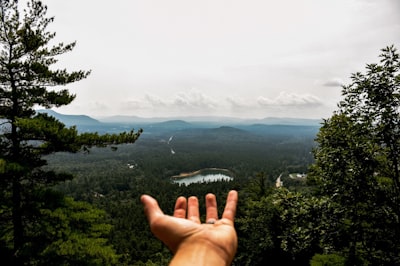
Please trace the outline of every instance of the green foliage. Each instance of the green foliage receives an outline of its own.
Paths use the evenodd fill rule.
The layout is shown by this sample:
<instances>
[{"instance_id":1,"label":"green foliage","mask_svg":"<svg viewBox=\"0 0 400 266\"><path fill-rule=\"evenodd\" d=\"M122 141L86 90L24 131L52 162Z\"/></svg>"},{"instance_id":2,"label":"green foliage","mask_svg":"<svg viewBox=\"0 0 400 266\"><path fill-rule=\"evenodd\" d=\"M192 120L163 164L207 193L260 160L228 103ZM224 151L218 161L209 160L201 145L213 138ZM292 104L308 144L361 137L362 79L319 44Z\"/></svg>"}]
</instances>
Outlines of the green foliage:
<instances>
[{"instance_id":1,"label":"green foliage","mask_svg":"<svg viewBox=\"0 0 400 266\"><path fill-rule=\"evenodd\" d=\"M107 244L107 237L111 229L111 225L104 222L106 212L93 208L90 204L83 202L76 202L71 198L64 198L62 206L53 209L41 209L42 218L39 222L39 226L38 235L33 236L37 239L40 238L43 249L40 253L39 258L40 264L75 265L116 265L118 261L118 257L112 247Z\"/></svg>"},{"instance_id":2,"label":"green foliage","mask_svg":"<svg viewBox=\"0 0 400 266\"><path fill-rule=\"evenodd\" d=\"M349 86L343 87L344 100L339 103L340 108L339 112L348 117L354 125L360 126L366 128L365 133L368 133L366 137L370 138L369 141L365 141L366 145L372 141L375 154L374 158L379 164L376 170L382 175L392 178L398 190L400 189L399 158L400 154L400 61L399 54L394 46L390 46L382 49L381 60L379 64L368 64L366 68L366 74L356 73L351 76L352 82Z\"/></svg>"},{"instance_id":3,"label":"green foliage","mask_svg":"<svg viewBox=\"0 0 400 266\"><path fill-rule=\"evenodd\" d=\"M276 245L277 223L277 211L269 197L265 196L257 200L246 199L240 198L243 203L239 203L239 212L235 222L239 240L238 254L235 259L235 265L262 265L268 262L272 264L278 256L279 250Z\"/></svg>"},{"instance_id":4,"label":"green foliage","mask_svg":"<svg viewBox=\"0 0 400 266\"><path fill-rule=\"evenodd\" d=\"M280 248L284 251L288 253L297 264L308 262L311 256L320 249L319 244L325 224L323 222L325 218L324 216L329 208L329 203L326 198L309 197L297 192L292 192L283 188L278 190L273 196L272 201L278 210L280 227L280 234L278 237L280 241Z\"/></svg>"},{"instance_id":5,"label":"green foliage","mask_svg":"<svg viewBox=\"0 0 400 266\"><path fill-rule=\"evenodd\" d=\"M26 241L19 250L19 256L25 261L24 265L44 265L48 264L67 265L116 265L119 258L116 254L114 249L108 242L107 237L111 230L111 225L105 222L106 214L105 212L95 208L86 202L77 202L72 199L51 190L46 189L33 191L30 196L31 201L31 205L27 207L30 213L30 221L24 220L27 229L25 235ZM2 247L4 260L12 247L9 242L13 237L12 224L8 222L7 226L2 225L2 234L0 241L7 247Z\"/></svg>"},{"instance_id":6,"label":"green foliage","mask_svg":"<svg viewBox=\"0 0 400 266\"><path fill-rule=\"evenodd\" d=\"M5 171L6 161L2 159L0 159L0 174L3 174Z\"/></svg>"},{"instance_id":7,"label":"green foliage","mask_svg":"<svg viewBox=\"0 0 400 266\"><path fill-rule=\"evenodd\" d=\"M342 266L346 265L345 262L346 264L345 258L337 254L315 254L310 262L310 265L313 266Z\"/></svg>"},{"instance_id":8,"label":"green foliage","mask_svg":"<svg viewBox=\"0 0 400 266\"><path fill-rule=\"evenodd\" d=\"M323 235L325 224L321 222L326 219L327 209L329 209L329 202L324 198L310 197L298 192L292 192L284 188L274 189L270 188L267 194L259 198L255 198L250 194L250 198L243 198L241 195L241 201L245 201L239 207L238 217L236 220L236 225L239 238L239 247L238 254L234 262L238 265L264 265L267 263L270 265L307 265L313 254L321 251L319 244Z\"/></svg>"},{"instance_id":9,"label":"green foliage","mask_svg":"<svg viewBox=\"0 0 400 266\"><path fill-rule=\"evenodd\" d=\"M316 161L310 172L310 177L320 188L319 194L328 197L333 207L333 211L330 215L330 224L326 228L326 233L335 237L325 238L321 244L324 249L333 252L340 252L346 259L346 263L350 265L391 265L399 263L400 246L393 240L400 237L400 225L399 221L400 213L399 203L400 199L399 174L400 122L400 66L399 55L394 47L389 47L382 50L381 63L367 65L367 74L355 73L352 77L352 84L343 87L344 100L339 104L339 110L329 119L324 122L317 137L318 146L315 150Z\"/></svg>"}]
</instances>

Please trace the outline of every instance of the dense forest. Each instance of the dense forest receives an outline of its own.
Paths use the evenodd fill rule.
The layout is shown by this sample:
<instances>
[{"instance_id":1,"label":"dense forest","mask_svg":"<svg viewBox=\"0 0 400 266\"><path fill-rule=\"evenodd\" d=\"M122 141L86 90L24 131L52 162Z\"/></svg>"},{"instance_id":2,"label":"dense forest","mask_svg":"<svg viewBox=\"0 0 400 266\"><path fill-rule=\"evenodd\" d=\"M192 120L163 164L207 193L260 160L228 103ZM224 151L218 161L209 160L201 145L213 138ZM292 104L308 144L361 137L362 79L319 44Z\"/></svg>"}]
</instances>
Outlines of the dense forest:
<instances>
[{"instance_id":1,"label":"dense forest","mask_svg":"<svg viewBox=\"0 0 400 266\"><path fill-rule=\"evenodd\" d=\"M232 265L400 265L400 90L400 56L394 45L382 49L379 63L367 64L365 72L352 74L350 84L342 87L342 99L333 115L316 125L249 123L196 123L180 120L139 123L103 123L84 116L64 116L48 110L37 111L37 106L47 109L70 104L76 96L59 87L87 78L89 71L54 70L56 57L73 50L76 43L49 45L56 35L45 30L54 19L45 17L47 9L40 1L30 0L27 9L21 10L18 1L0 1L0 220L0 258L5 265L167 265L172 255L151 233L138 197L144 194L155 196L164 212L171 214L177 196L198 196L202 214L205 208L203 198L208 193L215 193L221 209L230 189L239 191L239 203L235 221L239 247ZM228 169L234 180L178 185L171 180L172 176L208 168Z\"/></svg>"}]
</instances>

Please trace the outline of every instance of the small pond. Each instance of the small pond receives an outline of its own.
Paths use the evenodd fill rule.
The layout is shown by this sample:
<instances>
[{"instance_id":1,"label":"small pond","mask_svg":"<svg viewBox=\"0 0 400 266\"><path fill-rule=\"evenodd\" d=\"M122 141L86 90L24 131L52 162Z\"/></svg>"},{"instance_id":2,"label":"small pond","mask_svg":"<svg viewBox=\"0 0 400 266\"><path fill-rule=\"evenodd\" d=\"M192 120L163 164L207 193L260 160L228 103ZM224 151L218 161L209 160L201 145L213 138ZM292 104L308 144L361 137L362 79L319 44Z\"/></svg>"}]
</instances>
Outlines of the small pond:
<instances>
[{"instance_id":1,"label":"small pond","mask_svg":"<svg viewBox=\"0 0 400 266\"><path fill-rule=\"evenodd\" d=\"M194 183L216 182L221 181L231 181L234 179L233 178L228 170L222 169L214 170L207 169L203 170L197 171L190 174L185 174L181 176L174 176L172 179L174 183L187 185Z\"/></svg>"}]
</instances>

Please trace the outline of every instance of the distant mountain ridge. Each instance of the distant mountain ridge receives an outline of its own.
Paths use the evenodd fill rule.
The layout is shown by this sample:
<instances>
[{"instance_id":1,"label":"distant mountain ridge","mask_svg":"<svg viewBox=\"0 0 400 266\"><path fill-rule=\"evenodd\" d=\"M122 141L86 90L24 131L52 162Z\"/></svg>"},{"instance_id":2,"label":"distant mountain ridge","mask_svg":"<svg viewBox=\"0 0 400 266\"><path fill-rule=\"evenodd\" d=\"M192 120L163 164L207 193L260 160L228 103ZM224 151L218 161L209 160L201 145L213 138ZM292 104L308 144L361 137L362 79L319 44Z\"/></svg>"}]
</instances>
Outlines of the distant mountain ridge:
<instances>
[{"instance_id":1,"label":"distant mountain ridge","mask_svg":"<svg viewBox=\"0 0 400 266\"><path fill-rule=\"evenodd\" d=\"M145 125L155 127L172 127L185 128L193 126L200 126L204 125L213 126L229 126L252 125L262 124L267 125L291 125L314 126L320 126L322 121L321 119L292 118L267 117L262 119L248 119L229 117L208 116L202 117L163 117L146 118L134 116L113 116L100 118L96 119L86 115L73 115L61 114L55 111L48 109L44 110L38 110L39 113L46 113L56 118L68 126L75 125L80 126L97 126L115 124L121 124L129 126L134 125L137 127L137 125L141 126Z\"/></svg>"},{"instance_id":2,"label":"distant mountain ridge","mask_svg":"<svg viewBox=\"0 0 400 266\"><path fill-rule=\"evenodd\" d=\"M221 135L240 139L245 138L246 134L267 135L271 136L282 135L295 135L299 136L312 134L315 135L321 125L321 121L314 119L278 118L252 119L229 118L221 117L186 117L181 119L173 118L151 118L153 119L140 118L119 122L112 119L106 120L98 120L86 115L71 115L61 114L51 110L38 110L39 113L46 113L56 118L67 126L76 126L79 132L97 132L101 134L110 133L119 133L134 130L144 129L143 137L148 136L159 136L162 138L166 135L184 134L199 135L205 134L214 138Z\"/></svg>"},{"instance_id":3,"label":"distant mountain ridge","mask_svg":"<svg viewBox=\"0 0 400 266\"><path fill-rule=\"evenodd\" d=\"M55 118L63 123L67 126L80 125L86 125L90 126L99 125L101 124L101 122L89 116L85 115L69 115L61 114L49 109L45 109L41 110L37 110L38 113L46 113L51 116L55 117Z\"/></svg>"},{"instance_id":4,"label":"distant mountain ridge","mask_svg":"<svg viewBox=\"0 0 400 266\"><path fill-rule=\"evenodd\" d=\"M135 116L110 116L108 117L99 117L98 120L102 122L111 123L123 123L127 124L138 123L158 123L172 121L182 121L186 122L199 124L206 123L213 123L219 125L237 125L244 124L249 125L253 124L284 125L303 125L320 126L322 119L293 118L285 117L268 117L260 119L248 119L231 117L213 116L184 117L158 117L146 118Z\"/></svg>"}]
</instances>

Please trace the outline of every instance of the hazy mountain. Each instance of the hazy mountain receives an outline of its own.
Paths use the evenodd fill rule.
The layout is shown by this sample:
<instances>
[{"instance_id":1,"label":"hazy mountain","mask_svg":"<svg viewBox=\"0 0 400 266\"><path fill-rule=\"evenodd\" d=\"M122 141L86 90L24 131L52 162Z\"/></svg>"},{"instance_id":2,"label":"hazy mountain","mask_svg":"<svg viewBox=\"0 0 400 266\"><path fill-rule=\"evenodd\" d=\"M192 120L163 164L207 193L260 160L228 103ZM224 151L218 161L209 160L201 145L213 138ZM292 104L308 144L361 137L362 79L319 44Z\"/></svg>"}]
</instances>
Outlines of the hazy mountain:
<instances>
[{"instance_id":1,"label":"hazy mountain","mask_svg":"<svg viewBox=\"0 0 400 266\"><path fill-rule=\"evenodd\" d=\"M187 117L161 117L145 118L134 116L112 116L108 117L104 117L98 118L99 121L109 123L141 124L150 124L163 122L168 121L174 121L179 120L198 125L219 125L217 126L226 125L242 125L261 124L276 125L274 124L289 125L315 125L319 126L322 121L321 119L288 118L268 117L261 119L247 119L231 117L209 116Z\"/></svg>"},{"instance_id":2,"label":"hazy mountain","mask_svg":"<svg viewBox=\"0 0 400 266\"><path fill-rule=\"evenodd\" d=\"M278 125L299 125L316 126L320 126L322 122L322 119L313 119L293 118L284 118L272 117L268 117L263 119L258 120L255 124L262 124L273 125L271 124Z\"/></svg>"},{"instance_id":3,"label":"hazy mountain","mask_svg":"<svg viewBox=\"0 0 400 266\"><path fill-rule=\"evenodd\" d=\"M308 135L313 134L311 135L316 135L319 130L320 126L321 125L298 125L294 124L290 125L280 124L256 124L252 125L239 127L259 135L295 135L299 136Z\"/></svg>"},{"instance_id":4,"label":"hazy mountain","mask_svg":"<svg viewBox=\"0 0 400 266\"><path fill-rule=\"evenodd\" d=\"M181 119L169 118L146 118L122 116L110 117L106 119L98 120L86 115L67 115L58 113L52 110L40 110L37 112L46 113L53 116L68 126L76 125L79 131L106 133L116 133L126 131L133 129L137 130L141 128L144 130L144 134L173 134L178 131L187 130L193 131L191 134L205 133L201 129L215 129L213 133L241 135L238 130L243 130L257 134L261 134L274 135L279 134L290 135L295 134L299 135L306 134L315 134L321 125L321 121L314 119L280 118L247 119L220 117L186 117Z\"/></svg>"},{"instance_id":5,"label":"hazy mountain","mask_svg":"<svg viewBox=\"0 0 400 266\"><path fill-rule=\"evenodd\" d=\"M37 110L38 113L46 113L49 115L54 117L63 123L67 126L78 125L76 126L82 125L93 126L102 124L99 121L86 115L67 115L58 113L52 110L47 109L45 110Z\"/></svg>"},{"instance_id":6,"label":"hazy mountain","mask_svg":"<svg viewBox=\"0 0 400 266\"><path fill-rule=\"evenodd\" d=\"M152 127L162 127L171 128L169 127L183 128L192 127L192 124L182 120L170 120L166 121L157 123L151 124Z\"/></svg>"},{"instance_id":7,"label":"hazy mountain","mask_svg":"<svg viewBox=\"0 0 400 266\"><path fill-rule=\"evenodd\" d=\"M118 116L98 117L97 118L100 122L109 123L121 123L126 124L145 123L156 123L163 122L167 120L171 120L175 118L156 118L158 117L152 118L146 118L135 116L130 116L118 115Z\"/></svg>"}]
</instances>

